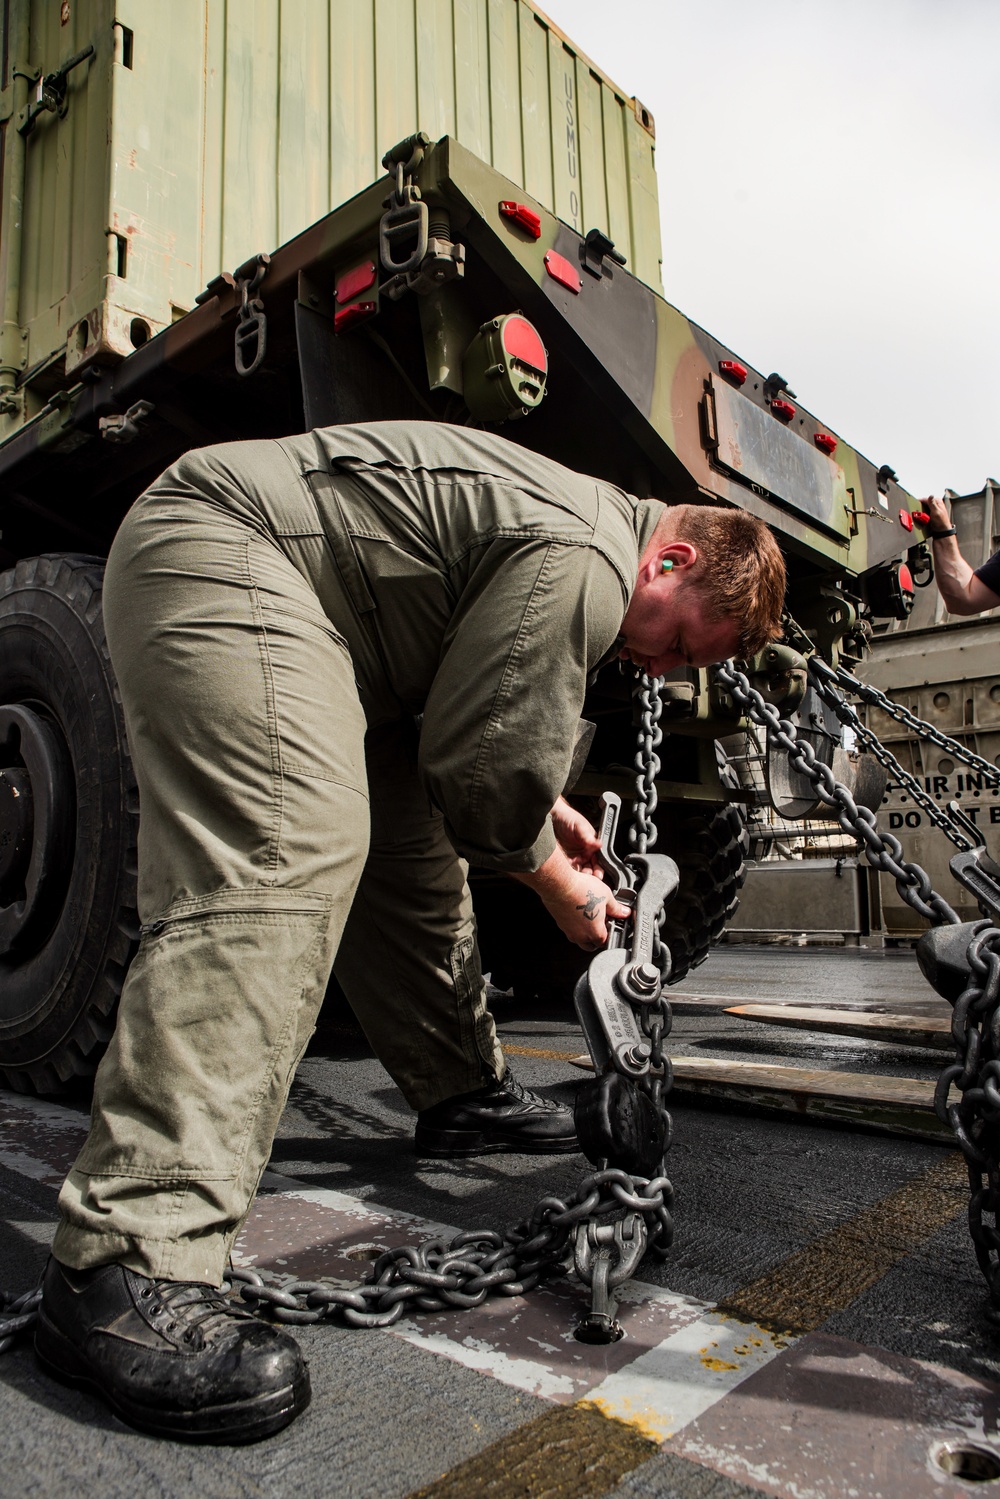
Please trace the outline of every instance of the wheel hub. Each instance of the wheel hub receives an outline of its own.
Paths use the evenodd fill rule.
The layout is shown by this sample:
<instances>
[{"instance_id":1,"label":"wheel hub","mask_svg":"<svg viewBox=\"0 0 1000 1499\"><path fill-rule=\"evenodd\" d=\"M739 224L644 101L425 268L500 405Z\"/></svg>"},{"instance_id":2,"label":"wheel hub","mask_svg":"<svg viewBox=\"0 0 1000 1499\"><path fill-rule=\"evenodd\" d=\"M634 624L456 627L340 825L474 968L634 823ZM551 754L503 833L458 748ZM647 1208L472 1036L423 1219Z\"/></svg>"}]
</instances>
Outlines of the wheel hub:
<instances>
[{"instance_id":1,"label":"wheel hub","mask_svg":"<svg viewBox=\"0 0 1000 1499\"><path fill-rule=\"evenodd\" d=\"M0 706L0 955L21 947L56 913L71 868L73 790L67 754L53 725L35 711L20 704Z\"/></svg>"},{"instance_id":2,"label":"wheel hub","mask_svg":"<svg viewBox=\"0 0 1000 1499\"><path fill-rule=\"evenodd\" d=\"M10 904L23 887L30 860L34 826L33 803L30 778L25 770L10 768L0 771L0 907Z\"/></svg>"}]
</instances>

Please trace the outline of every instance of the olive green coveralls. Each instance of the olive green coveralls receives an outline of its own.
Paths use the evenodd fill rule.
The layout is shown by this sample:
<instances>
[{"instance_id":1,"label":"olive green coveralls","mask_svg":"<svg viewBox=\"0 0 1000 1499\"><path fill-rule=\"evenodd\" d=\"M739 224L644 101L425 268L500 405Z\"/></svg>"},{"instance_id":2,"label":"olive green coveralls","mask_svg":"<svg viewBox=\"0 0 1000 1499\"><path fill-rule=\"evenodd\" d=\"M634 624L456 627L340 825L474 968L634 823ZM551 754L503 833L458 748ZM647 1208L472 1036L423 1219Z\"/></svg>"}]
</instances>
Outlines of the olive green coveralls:
<instances>
[{"instance_id":1,"label":"olive green coveralls","mask_svg":"<svg viewBox=\"0 0 1000 1499\"><path fill-rule=\"evenodd\" d=\"M139 897L142 941L124 984L116 1033L98 1072L90 1135L61 1192L55 1257L79 1269L114 1260L153 1277L218 1284L264 1168L296 1065L311 1033L333 967L377 1054L415 1110L479 1087L503 1070L478 958L465 861L502 871L534 871L556 846L548 812L565 786L588 674L615 643L643 549L662 510L492 435L428 422L341 426L277 441L237 442L190 453L165 472L131 508L108 557L103 610L140 792Z\"/></svg>"}]
</instances>

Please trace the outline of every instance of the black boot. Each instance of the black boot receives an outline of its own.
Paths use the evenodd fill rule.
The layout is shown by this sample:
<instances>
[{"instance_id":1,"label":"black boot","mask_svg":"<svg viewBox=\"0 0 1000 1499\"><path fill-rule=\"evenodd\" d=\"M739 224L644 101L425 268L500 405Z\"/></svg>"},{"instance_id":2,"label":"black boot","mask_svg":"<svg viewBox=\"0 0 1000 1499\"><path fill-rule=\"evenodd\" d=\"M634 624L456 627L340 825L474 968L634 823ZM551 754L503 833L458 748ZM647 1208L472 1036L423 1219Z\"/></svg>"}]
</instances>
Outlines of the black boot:
<instances>
[{"instance_id":1,"label":"black boot","mask_svg":"<svg viewBox=\"0 0 1000 1499\"><path fill-rule=\"evenodd\" d=\"M35 1338L35 1351L44 1368L58 1379L86 1386L106 1401L121 1419L145 1431L179 1440L221 1443L248 1443L272 1434L291 1422L310 1402L308 1367L295 1340L231 1304L220 1292L206 1285L150 1279L115 1263L84 1271L72 1270L50 1257L43 1281L43 1296Z\"/></svg>"},{"instance_id":2,"label":"black boot","mask_svg":"<svg viewBox=\"0 0 1000 1499\"><path fill-rule=\"evenodd\" d=\"M500 1082L443 1101L418 1113L415 1136L417 1154L438 1158L501 1151L528 1153L565 1153L579 1150L572 1110L566 1106L527 1091L517 1081L508 1067Z\"/></svg>"}]
</instances>

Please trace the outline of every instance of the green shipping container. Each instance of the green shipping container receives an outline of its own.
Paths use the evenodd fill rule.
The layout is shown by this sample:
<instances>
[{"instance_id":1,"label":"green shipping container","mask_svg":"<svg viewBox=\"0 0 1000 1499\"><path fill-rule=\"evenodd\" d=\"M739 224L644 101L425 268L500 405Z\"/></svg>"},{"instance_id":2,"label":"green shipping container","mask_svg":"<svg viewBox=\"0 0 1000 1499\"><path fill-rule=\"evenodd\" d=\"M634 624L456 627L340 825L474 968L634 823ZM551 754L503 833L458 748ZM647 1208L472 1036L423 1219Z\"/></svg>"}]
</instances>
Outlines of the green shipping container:
<instances>
[{"instance_id":1,"label":"green shipping container","mask_svg":"<svg viewBox=\"0 0 1000 1499\"><path fill-rule=\"evenodd\" d=\"M0 440L17 429L62 385L75 382L85 364L124 356L192 307L198 293L216 275L284 242L381 175L381 153L416 130L453 136L582 234L595 227L610 235L637 276L660 288L660 248L652 120L641 104L623 94L525 0L169 0L6 0L0 119L4 138L0 273L4 302L0 363ZM64 75L64 95L50 77L87 48L93 49Z\"/></svg>"}]
</instances>

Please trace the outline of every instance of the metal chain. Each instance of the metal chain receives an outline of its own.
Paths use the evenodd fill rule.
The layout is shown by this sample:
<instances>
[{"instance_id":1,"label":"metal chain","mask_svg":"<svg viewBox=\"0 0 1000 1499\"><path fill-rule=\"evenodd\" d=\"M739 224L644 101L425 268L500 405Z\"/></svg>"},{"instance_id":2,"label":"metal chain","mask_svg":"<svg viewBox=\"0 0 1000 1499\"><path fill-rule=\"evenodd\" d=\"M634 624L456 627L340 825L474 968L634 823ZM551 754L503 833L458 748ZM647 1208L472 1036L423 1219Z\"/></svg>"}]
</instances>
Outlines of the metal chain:
<instances>
[{"instance_id":1,"label":"metal chain","mask_svg":"<svg viewBox=\"0 0 1000 1499\"><path fill-rule=\"evenodd\" d=\"M989 921L976 922L966 956L970 971L969 985L954 1004L952 1030L956 1046L956 1062L943 1070L936 1089L935 1108L940 1118L951 1125L966 1161L970 1183L969 1226L977 1261L988 1286L990 1302L987 1315L993 1323L1000 1323L1000 931ZM956 1103L947 1102L952 1086L962 1095Z\"/></svg>"},{"instance_id":2,"label":"metal chain","mask_svg":"<svg viewBox=\"0 0 1000 1499\"><path fill-rule=\"evenodd\" d=\"M879 689L856 678L842 666L832 668L814 654L810 659L810 669L830 683L836 682L842 689L860 698L868 705L877 707L896 721L987 777L989 786L1000 787L1000 769L969 749L959 741L945 734L933 725L919 718L908 708L895 702Z\"/></svg>"},{"instance_id":3,"label":"metal chain","mask_svg":"<svg viewBox=\"0 0 1000 1499\"><path fill-rule=\"evenodd\" d=\"M959 918L945 898L933 890L926 872L918 865L904 859L901 843L891 834L878 831L875 813L864 807L859 808L850 792L817 757L811 745L805 740L799 741L793 723L780 717L778 710L750 685L747 677L730 661L715 667L716 678L742 712L770 732L775 743L787 752L794 769L808 780L816 795L836 812L839 825L862 842L868 862L873 867L892 876L903 900L932 924L958 923Z\"/></svg>"},{"instance_id":4,"label":"metal chain","mask_svg":"<svg viewBox=\"0 0 1000 1499\"><path fill-rule=\"evenodd\" d=\"M569 1203L550 1195L540 1200L531 1216L502 1235L488 1231L462 1232L450 1240L439 1238L387 1251L378 1258L365 1285L345 1289L326 1282L297 1282L280 1289L266 1285L256 1271L233 1268L227 1279L239 1287L241 1297L255 1309L264 1308L281 1323L309 1323L335 1319L355 1327L388 1327L408 1313L474 1308L491 1293L512 1296L527 1294L543 1281L565 1275L572 1267L571 1235L577 1224L619 1210L639 1212L647 1221L651 1241L658 1243L671 1229L672 1188L666 1178L633 1178L622 1170L608 1169L584 1177Z\"/></svg>"},{"instance_id":5,"label":"metal chain","mask_svg":"<svg viewBox=\"0 0 1000 1499\"><path fill-rule=\"evenodd\" d=\"M653 817L659 800L655 784L661 765L658 752L664 738L660 722L662 715L662 678L651 679L644 673L639 673L632 693L639 705L639 731L634 763L635 773L635 794L632 819L628 834L629 847L637 854L644 854L656 845L657 831Z\"/></svg>"},{"instance_id":6,"label":"metal chain","mask_svg":"<svg viewBox=\"0 0 1000 1499\"><path fill-rule=\"evenodd\" d=\"M952 1032L956 1047L956 1061L941 1071L935 1094L935 1108L941 1120L950 1125L966 1161L970 1183L969 1226L977 1261L988 1287L990 1301L987 1316L1000 1325L1000 930L989 920L975 923L967 953L970 982L953 1006ZM862 839L870 864L893 875L904 900L934 924L956 923L959 919L948 903L932 889L923 869L901 858L901 844L890 835L876 833L874 814L855 805L850 795L826 767L812 763L815 758L808 744L797 745L794 728L752 689L746 679L729 663L717 669L718 680L755 722L765 724L823 801L837 809L840 825ZM869 704L886 707L884 694L812 657L809 666L818 690L867 743L879 743L833 686L857 692ZM904 709L890 714L929 739L997 777L993 768ZM912 792L914 779L904 770L901 780ZM957 1102L948 1102L952 1087L961 1095ZM944 829L958 843L951 825ZM965 849L974 846L961 834Z\"/></svg>"},{"instance_id":7,"label":"metal chain","mask_svg":"<svg viewBox=\"0 0 1000 1499\"><path fill-rule=\"evenodd\" d=\"M842 724L850 727L864 747L924 811L930 821L961 851L967 851L975 846L944 808L939 805L919 782L880 741L875 734L863 721L854 706L846 701L833 684L838 678L825 662L814 656L809 659L808 669L818 694L834 710ZM885 698L878 689L871 689L875 697L867 699L870 703ZM846 671L844 675L850 681L854 680Z\"/></svg>"},{"instance_id":8,"label":"metal chain","mask_svg":"<svg viewBox=\"0 0 1000 1499\"><path fill-rule=\"evenodd\" d=\"M38 1285L27 1292L16 1295L0 1291L0 1354L7 1352L13 1345L17 1334L31 1328L36 1321L42 1297L41 1285Z\"/></svg>"},{"instance_id":9,"label":"metal chain","mask_svg":"<svg viewBox=\"0 0 1000 1499\"><path fill-rule=\"evenodd\" d=\"M655 848L658 836L654 815L658 802L656 782L661 766L659 751L664 737L661 725L663 677L651 678L644 672L638 672L633 694L639 706L639 727L635 759L635 793L628 841L633 853L644 854ZM665 998L665 988L657 1000L642 1006L639 1012L640 1027L650 1046L650 1070L637 1083L650 1098L663 1123L664 1135L664 1159L671 1142L672 1120L664 1101L672 1087L672 1065L663 1047L672 1025L671 1009ZM660 970L664 984L670 975L671 959L669 950L661 935L665 911L662 906L657 915L652 957ZM672 1242L672 1229L659 1243L649 1246L662 1258Z\"/></svg>"}]
</instances>

